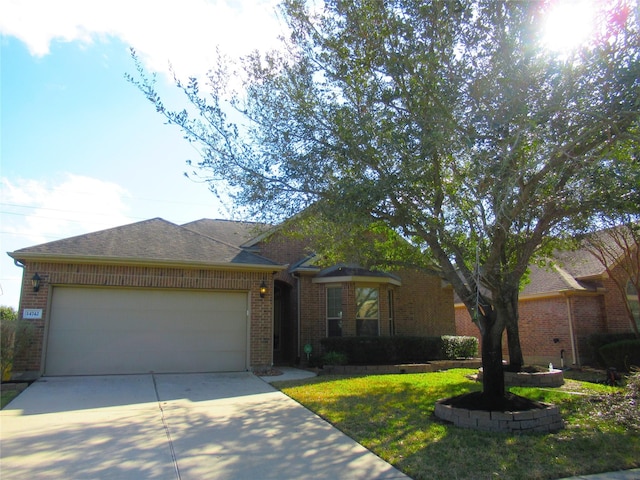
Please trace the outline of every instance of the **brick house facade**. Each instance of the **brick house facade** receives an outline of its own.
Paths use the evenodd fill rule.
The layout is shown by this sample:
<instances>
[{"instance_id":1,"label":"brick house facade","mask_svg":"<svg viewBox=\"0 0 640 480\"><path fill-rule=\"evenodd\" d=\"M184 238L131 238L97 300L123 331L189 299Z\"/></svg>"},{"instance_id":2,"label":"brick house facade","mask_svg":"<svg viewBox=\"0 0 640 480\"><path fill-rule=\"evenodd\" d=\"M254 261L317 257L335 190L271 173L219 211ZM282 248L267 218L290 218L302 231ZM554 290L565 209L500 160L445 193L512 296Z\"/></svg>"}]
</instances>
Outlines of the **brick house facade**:
<instances>
[{"instance_id":1,"label":"brick house facade","mask_svg":"<svg viewBox=\"0 0 640 480\"><path fill-rule=\"evenodd\" d=\"M415 270L404 269L385 276L377 272L359 271L352 275L336 273L324 278L319 278L327 270L315 264L316 257L309 249L309 242L276 229L268 235L260 236L241 245L256 253L288 267L274 275L275 291L280 292L282 304L280 310L286 313L281 323L281 340L273 344L281 343L282 348L274 350L274 363L305 363L304 345L311 345L312 355L322 356L321 339L329 336L327 320L327 288L341 286L342 336L358 336L356 289L361 288L377 289L378 307L378 335L401 335L436 336L455 333L453 302L453 288L438 277Z\"/></svg>"},{"instance_id":2,"label":"brick house facade","mask_svg":"<svg viewBox=\"0 0 640 480\"><path fill-rule=\"evenodd\" d=\"M240 289L249 291L251 300L251 330L250 359L251 365L260 366L271 365L271 298L260 298L259 289L264 275L257 272L239 272L198 268L198 269L137 266L90 265L82 264L33 262L26 265L24 270L20 310L29 309L42 310L42 319L30 320L34 328L33 346L24 357L19 360L14 370L36 372L41 370L45 343L46 321L51 300L53 285L68 285L94 287L111 287L177 289L227 291ZM37 293L31 287L31 278L37 271L42 280L42 285Z\"/></svg>"},{"instance_id":3,"label":"brick house facade","mask_svg":"<svg viewBox=\"0 0 640 480\"><path fill-rule=\"evenodd\" d=\"M388 274L357 269L345 276L342 266L325 277L326 270L314 264L314 257L304 240L286 235L278 228L265 231L258 224L204 219L179 226L158 218L23 249L8 254L23 266L23 281L19 312L21 318L27 315L35 333L30 348L14 364L14 376L33 378L43 375L111 373L143 373L147 371L196 371L261 370L276 364L305 364L304 345L313 347L312 355L321 355L320 340L328 335L327 306L327 288L340 286L342 335L358 335L356 294L360 291L375 292L376 306L376 334L438 335L455 333L452 289L436 277L409 270ZM85 292L106 296L102 304L83 305ZM240 359L232 363L216 363L228 348ZM219 328L201 320L210 313L226 323ZM92 351L114 349L107 360L92 359ZM235 302L234 318L227 319L225 312L227 298ZM36 273L41 279L38 291L34 291L30 281ZM226 335L235 335L233 348L224 346ZM156 306L153 292L161 292L165 302ZM190 341L206 344L201 350L188 348ZM206 345L217 342L220 352L208 352ZM68 350L66 360L54 358L62 348ZM193 365L181 366L182 357L193 358ZM125 305L124 297L133 292L133 305ZM112 305L118 305L118 315L108 316ZM100 337L109 338L112 344L102 345ZM96 342L83 349L77 342ZM128 371L121 363L127 361L134 364ZM94 317L105 319L100 323L92 323ZM72 299L63 304L61 299L66 295ZM236 333L226 332L241 325ZM176 360L175 366L170 363L172 354Z\"/></svg>"},{"instance_id":4,"label":"brick house facade","mask_svg":"<svg viewBox=\"0 0 640 480\"><path fill-rule=\"evenodd\" d=\"M545 365L552 362L555 366L588 365L594 363L594 355L588 344L589 337L594 334L615 333L629 333L633 331L625 306L626 298L607 273L603 265L585 249L572 252L558 252L556 265L545 269L534 265L530 266L529 282L519 296L519 328L521 347L526 363ZM465 306L456 300L455 307L456 334L474 336L480 339L480 335ZM624 276L624 270L619 265L611 270L611 274ZM508 359L506 333L503 337L503 356Z\"/></svg>"}]
</instances>

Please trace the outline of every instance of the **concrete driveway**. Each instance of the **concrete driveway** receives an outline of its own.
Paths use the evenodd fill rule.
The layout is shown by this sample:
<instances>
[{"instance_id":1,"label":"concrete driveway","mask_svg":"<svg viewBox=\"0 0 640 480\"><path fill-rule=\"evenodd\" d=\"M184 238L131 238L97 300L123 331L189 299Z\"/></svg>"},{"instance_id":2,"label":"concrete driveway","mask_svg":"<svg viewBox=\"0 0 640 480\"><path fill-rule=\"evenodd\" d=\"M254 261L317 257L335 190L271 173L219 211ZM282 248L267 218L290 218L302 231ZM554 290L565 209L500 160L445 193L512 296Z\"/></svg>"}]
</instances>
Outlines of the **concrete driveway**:
<instances>
[{"instance_id":1,"label":"concrete driveway","mask_svg":"<svg viewBox=\"0 0 640 480\"><path fill-rule=\"evenodd\" d=\"M276 390L264 380L249 373L224 374L172 374L44 378L34 383L0 413L0 475L3 480L33 478L48 479L302 479L399 479L407 477L317 416ZM279 380L284 377L268 377L267 380ZM297 374L292 369L288 376Z\"/></svg>"}]
</instances>

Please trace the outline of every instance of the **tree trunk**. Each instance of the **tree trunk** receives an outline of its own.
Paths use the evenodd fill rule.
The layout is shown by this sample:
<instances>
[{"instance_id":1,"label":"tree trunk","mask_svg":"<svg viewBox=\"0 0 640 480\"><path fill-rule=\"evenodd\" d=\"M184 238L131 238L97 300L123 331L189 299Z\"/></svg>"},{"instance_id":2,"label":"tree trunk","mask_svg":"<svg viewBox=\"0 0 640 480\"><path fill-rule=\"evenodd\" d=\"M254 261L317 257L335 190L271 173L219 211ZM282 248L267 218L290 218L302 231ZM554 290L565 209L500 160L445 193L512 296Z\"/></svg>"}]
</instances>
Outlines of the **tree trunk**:
<instances>
[{"instance_id":1,"label":"tree trunk","mask_svg":"<svg viewBox=\"0 0 640 480\"><path fill-rule=\"evenodd\" d=\"M505 394L505 388L502 352L502 336L503 328L498 327L495 321L490 328L486 329L482 336L483 394L488 398L503 398Z\"/></svg>"},{"instance_id":2,"label":"tree trunk","mask_svg":"<svg viewBox=\"0 0 640 480\"><path fill-rule=\"evenodd\" d=\"M513 371L520 371L522 366L524 365L524 361L520 342L519 329L519 311L518 307L519 291L515 288L508 291L504 297L504 308L497 308L499 316L503 310L505 320L509 357L509 369Z\"/></svg>"},{"instance_id":3,"label":"tree trunk","mask_svg":"<svg viewBox=\"0 0 640 480\"><path fill-rule=\"evenodd\" d=\"M481 352L483 372L483 395L488 398L501 399L505 397L505 390L504 375L502 359L502 336L505 327L504 320L504 316L498 315L498 311L491 305L486 304L478 306L479 313L478 324L482 338L482 352Z\"/></svg>"},{"instance_id":4,"label":"tree trunk","mask_svg":"<svg viewBox=\"0 0 640 480\"><path fill-rule=\"evenodd\" d=\"M508 317L506 327L509 358L509 369L512 371L520 371L522 366L524 365L524 361L520 341L518 323L512 319Z\"/></svg>"}]
</instances>

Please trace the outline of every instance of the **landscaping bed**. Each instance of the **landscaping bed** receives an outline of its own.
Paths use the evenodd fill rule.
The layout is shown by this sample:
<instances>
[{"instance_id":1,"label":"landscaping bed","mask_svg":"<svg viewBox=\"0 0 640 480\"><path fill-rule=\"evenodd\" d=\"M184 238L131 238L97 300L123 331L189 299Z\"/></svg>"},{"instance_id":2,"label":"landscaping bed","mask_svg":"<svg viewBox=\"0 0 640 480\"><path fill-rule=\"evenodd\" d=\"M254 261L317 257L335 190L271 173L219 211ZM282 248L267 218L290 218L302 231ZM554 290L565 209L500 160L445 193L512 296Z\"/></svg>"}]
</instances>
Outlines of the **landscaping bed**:
<instances>
[{"instance_id":1,"label":"landscaping bed","mask_svg":"<svg viewBox=\"0 0 640 480\"><path fill-rule=\"evenodd\" d=\"M471 359L467 360L439 360L426 363L419 363L388 365L325 365L319 371L319 375L326 375L330 374L339 375L353 375L366 374L370 375L381 374L427 373L429 373L456 368L478 368L481 364L481 360L477 359Z\"/></svg>"},{"instance_id":2,"label":"landscaping bed","mask_svg":"<svg viewBox=\"0 0 640 480\"><path fill-rule=\"evenodd\" d=\"M563 421L557 406L532 400L509 393L498 403L494 400L489 400L479 391L437 401L434 410L435 416L456 426L463 428L496 432L513 433L546 432L554 432L563 429Z\"/></svg>"}]
</instances>

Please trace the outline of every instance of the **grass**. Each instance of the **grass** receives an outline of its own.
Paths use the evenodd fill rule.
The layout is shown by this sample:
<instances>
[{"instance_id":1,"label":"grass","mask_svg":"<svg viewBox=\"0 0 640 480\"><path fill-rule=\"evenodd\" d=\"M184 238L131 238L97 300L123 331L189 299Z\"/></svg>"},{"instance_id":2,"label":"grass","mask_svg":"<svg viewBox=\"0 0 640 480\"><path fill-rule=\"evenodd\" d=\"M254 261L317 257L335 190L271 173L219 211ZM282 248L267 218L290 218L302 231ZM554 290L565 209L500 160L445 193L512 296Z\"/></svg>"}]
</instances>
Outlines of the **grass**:
<instances>
[{"instance_id":1,"label":"grass","mask_svg":"<svg viewBox=\"0 0 640 480\"><path fill-rule=\"evenodd\" d=\"M554 434L528 434L518 435L483 432L461 429L445 423L432 416L436 400L481 389L481 385L467 378L475 370L457 369L438 373L349 377L341 376L322 376L300 381L273 383L276 387L322 417L415 480L438 479L550 479L640 467L640 436L638 431L628 430L615 421L604 419L595 413L592 396L621 390L614 387L576 380L567 380L563 387L551 389L525 388L511 388L511 392L530 398L559 405L566 429Z\"/></svg>"}]
</instances>

